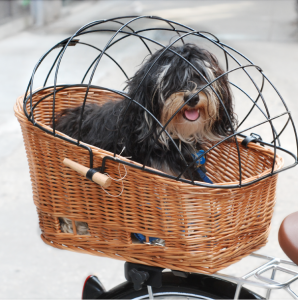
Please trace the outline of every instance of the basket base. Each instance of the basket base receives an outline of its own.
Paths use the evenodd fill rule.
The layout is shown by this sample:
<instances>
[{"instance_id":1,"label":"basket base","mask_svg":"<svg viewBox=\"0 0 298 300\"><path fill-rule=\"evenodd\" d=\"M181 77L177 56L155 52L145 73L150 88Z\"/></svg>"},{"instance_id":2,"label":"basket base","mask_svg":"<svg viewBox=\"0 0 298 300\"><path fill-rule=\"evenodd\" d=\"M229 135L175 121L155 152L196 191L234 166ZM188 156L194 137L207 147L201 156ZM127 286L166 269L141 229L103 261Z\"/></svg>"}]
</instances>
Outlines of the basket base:
<instances>
[{"instance_id":1,"label":"basket base","mask_svg":"<svg viewBox=\"0 0 298 300\"><path fill-rule=\"evenodd\" d=\"M246 253L239 256L235 253L233 257L229 257L220 263L217 261L214 263L215 267L207 261L192 255L187 258L184 255L183 259L177 255L169 253L168 248L166 252L164 247L142 244L134 244L131 248L131 255L127 256L127 247L114 247L118 249L112 249L111 244L104 245L100 251L98 250L75 246L70 244L61 244L47 238L41 233L41 239L48 245L62 250L66 250L103 257L111 258L138 264L160 267L167 269L175 270L194 273L213 274L239 261L243 258L265 246L270 229L268 229L265 233L261 234L267 236L263 238L259 244L252 243L252 248L247 249ZM156 256L149 258L145 254L148 250L148 245L150 253L154 253Z\"/></svg>"}]
</instances>

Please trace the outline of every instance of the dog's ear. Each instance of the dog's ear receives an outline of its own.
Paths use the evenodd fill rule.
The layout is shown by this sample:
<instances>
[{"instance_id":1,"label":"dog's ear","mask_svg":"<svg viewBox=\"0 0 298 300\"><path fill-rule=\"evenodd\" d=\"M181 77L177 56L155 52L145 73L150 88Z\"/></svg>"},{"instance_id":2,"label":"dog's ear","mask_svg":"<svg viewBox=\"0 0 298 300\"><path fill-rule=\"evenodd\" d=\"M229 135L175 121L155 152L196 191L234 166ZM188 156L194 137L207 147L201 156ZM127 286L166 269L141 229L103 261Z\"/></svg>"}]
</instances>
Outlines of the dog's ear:
<instances>
[{"instance_id":1,"label":"dog's ear","mask_svg":"<svg viewBox=\"0 0 298 300\"><path fill-rule=\"evenodd\" d=\"M152 85L153 87L154 83L152 80L152 74L151 76L152 71L150 69L150 65L147 61L135 74L135 75L128 80L127 81L127 92L128 96L139 103L143 106L147 108L147 109L150 108L150 101L147 100L152 98Z\"/></svg>"},{"instance_id":2,"label":"dog's ear","mask_svg":"<svg viewBox=\"0 0 298 300\"><path fill-rule=\"evenodd\" d=\"M127 92L128 96L132 98L143 106L159 120L160 120L161 116L162 104L162 95L165 91L161 89L162 83L161 85L160 81L163 77L163 73L166 73L165 70L169 66L170 56L174 56L171 52L169 55L168 51L162 54L163 49L161 49L152 54L142 65L132 78L127 81ZM140 107L140 112L142 110Z\"/></svg>"}]
</instances>

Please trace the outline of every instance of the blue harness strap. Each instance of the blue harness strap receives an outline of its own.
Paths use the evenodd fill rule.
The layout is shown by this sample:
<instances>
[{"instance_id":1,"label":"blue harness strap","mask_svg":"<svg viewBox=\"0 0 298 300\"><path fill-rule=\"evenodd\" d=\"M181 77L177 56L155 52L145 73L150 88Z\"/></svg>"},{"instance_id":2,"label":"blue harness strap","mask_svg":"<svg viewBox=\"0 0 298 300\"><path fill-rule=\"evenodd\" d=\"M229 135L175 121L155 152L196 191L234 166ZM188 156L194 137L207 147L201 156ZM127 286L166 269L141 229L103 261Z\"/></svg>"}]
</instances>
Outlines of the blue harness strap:
<instances>
[{"instance_id":1,"label":"blue harness strap","mask_svg":"<svg viewBox=\"0 0 298 300\"><path fill-rule=\"evenodd\" d=\"M207 183L213 184L213 183L203 171L199 168L198 167L197 171L199 174L202 180Z\"/></svg>"},{"instance_id":2,"label":"blue harness strap","mask_svg":"<svg viewBox=\"0 0 298 300\"><path fill-rule=\"evenodd\" d=\"M205 156L203 155L205 152L204 150L199 150L195 155L194 153L193 158L198 160L196 161L197 171L201 179L205 182L211 184L213 184L213 182L212 182L201 168L205 163L206 161ZM134 235L139 241L143 243L146 241L146 237L142 234L138 233L134 233ZM149 237L149 242L151 242L159 238ZM197 158L200 157L199 159Z\"/></svg>"},{"instance_id":3,"label":"blue harness strap","mask_svg":"<svg viewBox=\"0 0 298 300\"><path fill-rule=\"evenodd\" d=\"M142 234L138 233L134 233L134 235L139 241L143 243L146 242L146 237ZM151 242L157 239L159 239L154 237L149 237L149 242Z\"/></svg>"},{"instance_id":4,"label":"blue harness strap","mask_svg":"<svg viewBox=\"0 0 298 300\"><path fill-rule=\"evenodd\" d=\"M201 169L201 165L202 166L205 164L206 160L204 155L205 151L204 150L200 150L195 154L193 154L193 158L197 160L196 161L197 171L203 181L207 183L213 184L213 183L208 177L205 172Z\"/></svg>"}]
</instances>

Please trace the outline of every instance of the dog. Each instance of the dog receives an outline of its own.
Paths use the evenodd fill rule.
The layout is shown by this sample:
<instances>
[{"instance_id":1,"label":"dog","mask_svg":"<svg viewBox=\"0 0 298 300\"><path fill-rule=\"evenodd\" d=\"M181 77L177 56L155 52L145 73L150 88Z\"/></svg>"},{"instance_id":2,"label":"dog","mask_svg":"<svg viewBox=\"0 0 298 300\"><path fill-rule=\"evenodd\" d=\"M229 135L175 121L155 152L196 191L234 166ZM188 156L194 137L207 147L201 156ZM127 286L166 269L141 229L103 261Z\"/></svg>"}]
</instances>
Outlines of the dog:
<instances>
[{"instance_id":1,"label":"dog","mask_svg":"<svg viewBox=\"0 0 298 300\"><path fill-rule=\"evenodd\" d=\"M148 150L153 148L145 165L177 177L189 164L191 165L183 174L183 178L202 182L202 177L197 170L196 164L192 164L194 155L207 144L219 141L233 133L233 128L237 122L233 109L232 95L227 78L214 55L207 50L199 47L194 44L185 44L181 46L172 46L167 50L161 49L152 54L131 79L127 81L127 96L141 105L133 103L125 97L116 101L107 101L104 105L86 104L84 109L81 130L81 141L111 152L115 152L142 164L148 154ZM73 138L78 140L79 130L79 124L82 106L66 109L55 118L56 129ZM60 218L62 232L72 232L72 226L71 221L65 218ZM166 131L174 141L174 144L152 115L164 126L175 113L175 117L166 125ZM88 226L78 231L78 234L88 234Z\"/></svg>"}]
</instances>

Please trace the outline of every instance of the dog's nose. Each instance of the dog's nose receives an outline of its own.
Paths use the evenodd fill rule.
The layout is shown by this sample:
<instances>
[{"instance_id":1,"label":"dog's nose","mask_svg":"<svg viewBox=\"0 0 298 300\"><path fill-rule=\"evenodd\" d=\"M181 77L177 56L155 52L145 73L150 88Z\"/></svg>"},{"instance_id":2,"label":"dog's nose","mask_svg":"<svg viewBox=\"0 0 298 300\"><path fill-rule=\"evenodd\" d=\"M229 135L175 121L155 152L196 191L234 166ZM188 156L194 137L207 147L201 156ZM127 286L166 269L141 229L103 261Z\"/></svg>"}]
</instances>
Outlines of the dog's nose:
<instances>
[{"instance_id":1,"label":"dog's nose","mask_svg":"<svg viewBox=\"0 0 298 300\"><path fill-rule=\"evenodd\" d=\"M185 102L188 101L187 104L187 105L192 107L196 106L199 101L199 96L198 94L193 96L193 94L184 94L184 100ZM191 98L191 99L189 102L188 99L189 99Z\"/></svg>"}]
</instances>

